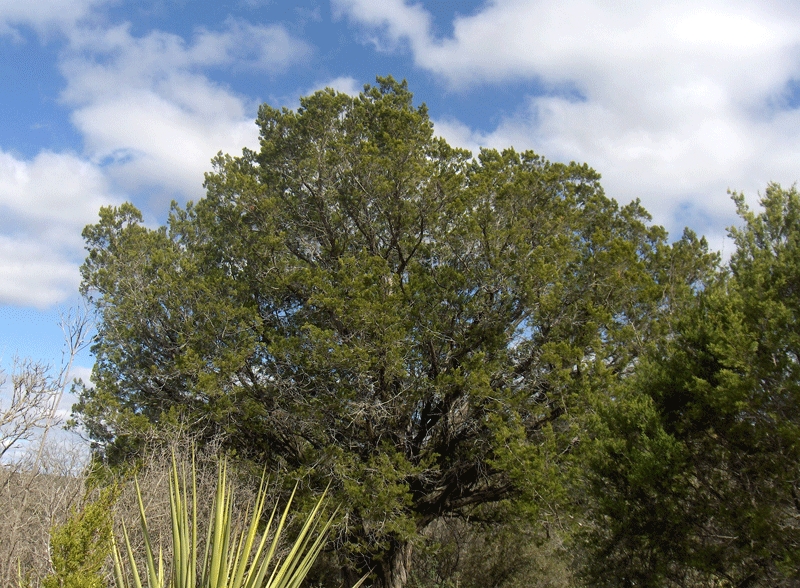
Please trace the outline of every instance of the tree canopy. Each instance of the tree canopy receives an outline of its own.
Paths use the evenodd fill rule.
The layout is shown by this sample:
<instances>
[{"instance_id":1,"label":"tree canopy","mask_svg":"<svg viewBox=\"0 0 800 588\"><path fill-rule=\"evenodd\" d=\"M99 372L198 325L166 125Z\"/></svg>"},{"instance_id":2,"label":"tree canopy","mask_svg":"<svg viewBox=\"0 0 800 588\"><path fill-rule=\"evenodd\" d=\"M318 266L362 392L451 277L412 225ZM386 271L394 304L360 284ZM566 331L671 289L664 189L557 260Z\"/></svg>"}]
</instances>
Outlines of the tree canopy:
<instances>
[{"instance_id":1,"label":"tree canopy","mask_svg":"<svg viewBox=\"0 0 800 588\"><path fill-rule=\"evenodd\" d=\"M320 487L330 478L346 512L338 533L347 570L373 571L374 586L400 588L406 583L415 533L439 517L476 513L483 505L504 501L533 512L552 489L559 461L578 441L570 418L631 374L643 353L671 332L674 317L704 284L715 263L704 242L689 232L672 246L637 201L623 207L604 195L597 173L585 165L553 163L531 152L483 150L475 157L435 136L425 106L415 106L406 84L381 78L356 98L327 89L301 99L298 111L259 108L260 148L235 157L219 154L206 178L207 196L195 204L173 206L167 225L149 230L132 204L101 209L99 222L84 229L88 255L82 270L82 290L99 312L92 387L85 387L75 411L108 460L131 456L150 428L180 421L207 436L220 436L239 456L281 469Z\"/></svg>"}]
</instances>

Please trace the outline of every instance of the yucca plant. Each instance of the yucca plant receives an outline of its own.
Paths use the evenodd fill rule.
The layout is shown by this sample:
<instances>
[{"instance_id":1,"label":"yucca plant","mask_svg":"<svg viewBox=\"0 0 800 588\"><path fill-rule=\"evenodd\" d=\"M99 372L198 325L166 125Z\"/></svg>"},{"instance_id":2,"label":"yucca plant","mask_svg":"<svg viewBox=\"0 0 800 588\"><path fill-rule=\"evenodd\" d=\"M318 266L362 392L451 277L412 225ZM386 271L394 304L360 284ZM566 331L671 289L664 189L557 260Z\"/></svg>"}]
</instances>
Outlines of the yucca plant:
<instances>
[{"instance_id":1,"label":"yucca plant","mask_svg":"<svg viewBox=\"0 0 800 588\"><path fill-rule=\"evenodd\" d=\"M195 466L193 462L191 474L191 488L189 492L185 472L181 476L174 455L169 484L172 534L171 575L166 578L163 554L160 548L156 558L138 480L135 484L144 541L146 570L143 575L137 567L127 529L122 526L130 578L126 576L122 552L115 543L113 548L114 572L117 588L242 588L298 588L320 552L333 521L333 515L324 520L322 513L325 500L324 493L303 524L288 552L282 559L276 556L295 492L291 496L277 521L277 506L273 508L265 528L259 533L259 526L267 502L267 484L264 476L251 510L246 514L247 530L239 532L234 531L234 499L227 482L227 465L224 459L219 462L217 486L203 553L202 565L198 567L198 528L197 524L198 502Z\"/></svg>"}]
</instances>

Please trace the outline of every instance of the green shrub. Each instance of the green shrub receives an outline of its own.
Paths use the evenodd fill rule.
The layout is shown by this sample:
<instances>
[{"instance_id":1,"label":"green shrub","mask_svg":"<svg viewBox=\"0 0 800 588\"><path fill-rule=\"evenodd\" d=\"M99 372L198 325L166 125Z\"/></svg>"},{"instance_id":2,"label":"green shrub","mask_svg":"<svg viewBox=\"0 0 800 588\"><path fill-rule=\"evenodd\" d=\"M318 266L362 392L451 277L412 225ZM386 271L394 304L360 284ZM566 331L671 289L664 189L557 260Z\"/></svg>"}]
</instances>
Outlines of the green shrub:
<instances>
[{"instance_id":1,"label":"green shrub","mask_svg":"<svg viewBox=\"0 0 800 588\"><path fill-rule=\"evenodd\" d=\"M82 510L74 509L67 522L52 529L50 541L51 563L54 571L43 579L41 588L102 588L106 585L103 568L111 552L113 543L113 517L111 509L118 495L117 487L113 486L100 491L98 498L85 504Z\"/></svg>"}]
</instances>

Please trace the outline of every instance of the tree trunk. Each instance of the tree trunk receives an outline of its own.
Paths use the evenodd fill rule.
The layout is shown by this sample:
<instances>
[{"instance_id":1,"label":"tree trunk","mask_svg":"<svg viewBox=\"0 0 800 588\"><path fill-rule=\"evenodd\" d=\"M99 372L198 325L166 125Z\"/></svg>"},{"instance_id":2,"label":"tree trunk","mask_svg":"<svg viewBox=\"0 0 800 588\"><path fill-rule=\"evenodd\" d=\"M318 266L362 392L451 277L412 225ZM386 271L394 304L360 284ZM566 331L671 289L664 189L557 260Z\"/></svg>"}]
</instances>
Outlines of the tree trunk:
<instances>
[{"instance_id":1,"label":"tree trunk","mask_svg":"<svg viewBox=\"0 0 800 588\"><path fill-rule=\"evenodd\" d=\"M385 559L378 564L374 588L404 588L408 581L411 565L412 545L410 541L402 542L393 542L391 550L386 555Z\"/></svg>"}]
</instances>

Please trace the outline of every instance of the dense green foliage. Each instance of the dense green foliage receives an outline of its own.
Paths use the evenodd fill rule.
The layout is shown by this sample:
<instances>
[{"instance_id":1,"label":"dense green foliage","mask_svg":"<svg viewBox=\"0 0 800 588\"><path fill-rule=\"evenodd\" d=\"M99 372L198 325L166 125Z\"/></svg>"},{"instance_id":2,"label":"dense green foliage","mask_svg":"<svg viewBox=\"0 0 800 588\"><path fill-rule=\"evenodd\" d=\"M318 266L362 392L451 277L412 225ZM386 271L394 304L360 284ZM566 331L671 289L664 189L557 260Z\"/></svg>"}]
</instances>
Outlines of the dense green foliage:
<instances>
[{"instance_id":1,"label":"dense green foliage","mask_svg":"<svg viewBox=\"0 0 800 588\"><path fill-rule=\"evenodd\" d=\"M530 152L483 150L476 158L436 137L424 106L415 107L407 87L388 77L356 98L326 90L302 99L298 111L260 108L261 149L234 157L219 155L206 179L207 196L196 204L173 208L166 226L148 230L133 205L101 209L100 221L84 230L89 254L83 268L83 290L99 311L94 387L83 388L76 413L111 463L134 456L154 430L179 423L205 438L221 439L238 457L282 472L313 490L333 479L332 493L344 505L333 560L347 580L371 569L374 586L399 588L409 582L410 562L421 532L455 516L486 522L515 513L527 534L535 520L549 524L568 503L573 506L575 560L591 585L650 586L783 581L798 567L797 313L800 258L797 194L771 185L763 201L767 212L756 216L736 197L746 225L732 233L737 247L727 272L691 231L671 245L637 202L621 207L603 194L597 174L585 165L552 163ZM484 535L508 546L508 532L487 525ZM472 566L474 578L492 575L490 563Z\"/></svg>"},{"instance_id":2,"label":"dense green foliage","mask_svg":"<svg viewBox=\"0 0 800 588\"><path fill-rule=\"evenodd\" d=\"M601 407L588 472L595 528L586 538L591 553L590 578L594 586L679 586L694 585L769 586L796 585L800 565L800 363L800 196L771 184L761 202L765 210L758 215L748 210L741 195L734 195L745 226L731 231L736 247L728 268L697 295L696 303L677 318L676 335L654 347L614 403Z\"/></svg>"}]
</instances>

